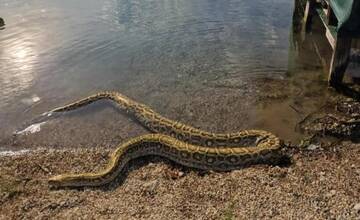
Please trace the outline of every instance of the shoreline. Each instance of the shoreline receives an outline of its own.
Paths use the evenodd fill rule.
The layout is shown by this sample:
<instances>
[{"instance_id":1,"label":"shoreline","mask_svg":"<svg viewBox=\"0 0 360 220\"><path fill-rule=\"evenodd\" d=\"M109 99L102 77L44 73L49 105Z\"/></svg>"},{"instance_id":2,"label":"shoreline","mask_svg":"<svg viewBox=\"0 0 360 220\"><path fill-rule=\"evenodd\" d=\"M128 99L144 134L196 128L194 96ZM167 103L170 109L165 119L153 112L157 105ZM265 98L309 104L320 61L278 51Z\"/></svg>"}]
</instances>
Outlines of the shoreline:
<instances>
[{"instance_id":1,"label":"shoreline","mask_svg":"<svg viewBox=\"0 0 360 220\"><path fill-rule=\"evenodd\" d=\"M94 129L102 141L98 141L87 132L74 135L75 129L64 129L54 127L58 122L63 126L74 124L75 117L65 118L46 125L40 132L27 136L19 136L4 142L3 146L12 146L19 151L0 151L0 219L38 218L75 219L213 219L273 218L282 219L327 219L332 218L353 219L360 218L360 156L360 143L341 140L328 140L322 136L306 140L299 144L288 144L287 153L291 159L291 163L285 166L257 165L229 172L206 172L184 167L157 157L149 157L130 163L128 172L120 179L108 186L93 188L51 190L47 182L48 178L54 175L68 173L97 172L106 166L111 152L123 141L146 132L144 128L133 126L133 121L110 108L97 112L101 115L112 113L114 118L107 122L116 121L116 125L109 123L100 123ZM308 133L351 136L358 137L356 120L352 125L351 119L360 108L359 102L344 98L331 101L328 107L312 115L302 126ZM55 144L47 144L36 139L37 134ZM94 122L93 114L86 114L82 120ZM349 125L344 127L334 122L337 117ZM93 125L78 123L78 127L86 131L87 126ZM81 141L93 138L93 146ZM233 122L228 130L233 130L238 122ZM204 119L204 116L197 112L195 118ZM212 128L202 120L204 129ZM184 115L181 111L176 114L166 114L178 116ZM102 126L108 126L108 130L116 133L103 130ZM24 150L21 146L29 147ZM183 121L189 122L191 118ZM207 113L217 115L213 112Z\"/></svg>"}]
</instances>

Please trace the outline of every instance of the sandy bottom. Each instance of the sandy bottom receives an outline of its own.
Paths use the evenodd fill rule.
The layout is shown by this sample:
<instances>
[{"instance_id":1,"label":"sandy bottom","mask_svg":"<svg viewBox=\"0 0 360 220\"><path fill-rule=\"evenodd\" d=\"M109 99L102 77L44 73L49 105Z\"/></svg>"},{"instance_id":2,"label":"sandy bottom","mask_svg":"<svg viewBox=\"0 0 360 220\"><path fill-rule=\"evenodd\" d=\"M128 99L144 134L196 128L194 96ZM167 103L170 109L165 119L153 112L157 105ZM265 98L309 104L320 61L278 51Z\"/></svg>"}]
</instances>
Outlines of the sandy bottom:
<instances>
[{"instance_id":1,"label":"sandy bottom","mask_svg":"<svg viewBox=\"0 0 360 220\"><path fill-rule=\"evenodd\" d=\"M0 159L0 219L26 219L30 218L43 219L51 218L60 219L68 218L77 219L241 219L245 218L256 219L263 218L294 219L360 219L360 145L349 142L342 143L293 150L288 154L292 159L290 164L284 167L261 165L225 173L207 172L188 169L159 158L147 158L131 162L128 173L116 183L110 186L99 188L52 190L48 187L47 178L53 175L69 172L98 171L105 166L111 149L104 150L99 148L87 149L80 148L56 150L40 149L29 152L20 152L16 155L3 153Z\"/></svg>"}]
</instances>

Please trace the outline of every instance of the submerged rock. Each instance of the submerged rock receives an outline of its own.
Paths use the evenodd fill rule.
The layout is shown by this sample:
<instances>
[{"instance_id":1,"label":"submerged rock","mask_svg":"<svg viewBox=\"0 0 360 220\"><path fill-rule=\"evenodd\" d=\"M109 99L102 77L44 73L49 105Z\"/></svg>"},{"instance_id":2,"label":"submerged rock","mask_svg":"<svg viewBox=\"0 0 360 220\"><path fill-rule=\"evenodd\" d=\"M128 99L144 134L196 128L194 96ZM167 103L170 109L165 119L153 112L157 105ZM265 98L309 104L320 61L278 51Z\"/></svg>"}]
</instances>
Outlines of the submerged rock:
<instances>
[{"instance_id":1,"label":"submerged rock","mask_svg":"<svg viewBox=\"0 0 360 220\"><path fill-rule=\"evenodd\" d=\"M4 26L5 24L4 19L0 17L0 27Z\"/></svg>"}]
</instances>

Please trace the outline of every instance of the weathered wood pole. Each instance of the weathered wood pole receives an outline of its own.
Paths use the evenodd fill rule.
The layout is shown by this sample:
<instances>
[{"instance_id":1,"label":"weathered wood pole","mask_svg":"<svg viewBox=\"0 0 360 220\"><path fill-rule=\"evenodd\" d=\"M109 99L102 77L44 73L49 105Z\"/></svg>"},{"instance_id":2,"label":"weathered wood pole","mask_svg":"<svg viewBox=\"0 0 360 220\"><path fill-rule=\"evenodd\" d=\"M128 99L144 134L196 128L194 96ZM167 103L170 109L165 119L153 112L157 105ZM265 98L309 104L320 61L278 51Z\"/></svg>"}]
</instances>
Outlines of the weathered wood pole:
<instances>
[{"instance_id":1,"label":"weathered wood pole","mask_svg":"<svg viewBox=\"0 0 360 220\"><path fill-rule=\"evenodd\" d=\"M329 86L335 87L340 85L342 82L344 75L344 74L349 63L349 58L351 47L352 38L347 34L340 31L340 33L339 31L335 40L335 45L333 49L332 60L331 58L328 83L329 81Z\"/></svg>"}]
</instances>

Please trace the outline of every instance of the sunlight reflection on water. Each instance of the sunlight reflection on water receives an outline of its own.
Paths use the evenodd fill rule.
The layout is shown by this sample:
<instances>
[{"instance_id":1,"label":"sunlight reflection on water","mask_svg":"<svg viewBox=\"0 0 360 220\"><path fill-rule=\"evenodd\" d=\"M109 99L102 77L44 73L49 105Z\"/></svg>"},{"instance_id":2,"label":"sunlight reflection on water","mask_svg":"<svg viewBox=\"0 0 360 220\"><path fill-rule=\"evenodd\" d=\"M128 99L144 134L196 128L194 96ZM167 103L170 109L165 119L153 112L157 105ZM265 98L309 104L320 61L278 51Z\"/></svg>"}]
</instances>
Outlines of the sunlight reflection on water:
<instances>
[{"instance_id":1,"label":"sunlight reflection on water","mask_svg":"<svg viewBox=\"0 0 360 220\"><path fill-rule=\"evenodd\" d=\"M36 76L33 70L34 66L38 61L37 52L28 41L24 41L23 39L19 39L11 43L4 43L2 46L2 51L3 55L1 61L6 66L6 70L0 71L1 85L1 93L2 97L6 97L10 98L16 94L22 93L31 86L32 82ZM26 39L26 35L22 37Z\"/></svg>"}]
</instances>

